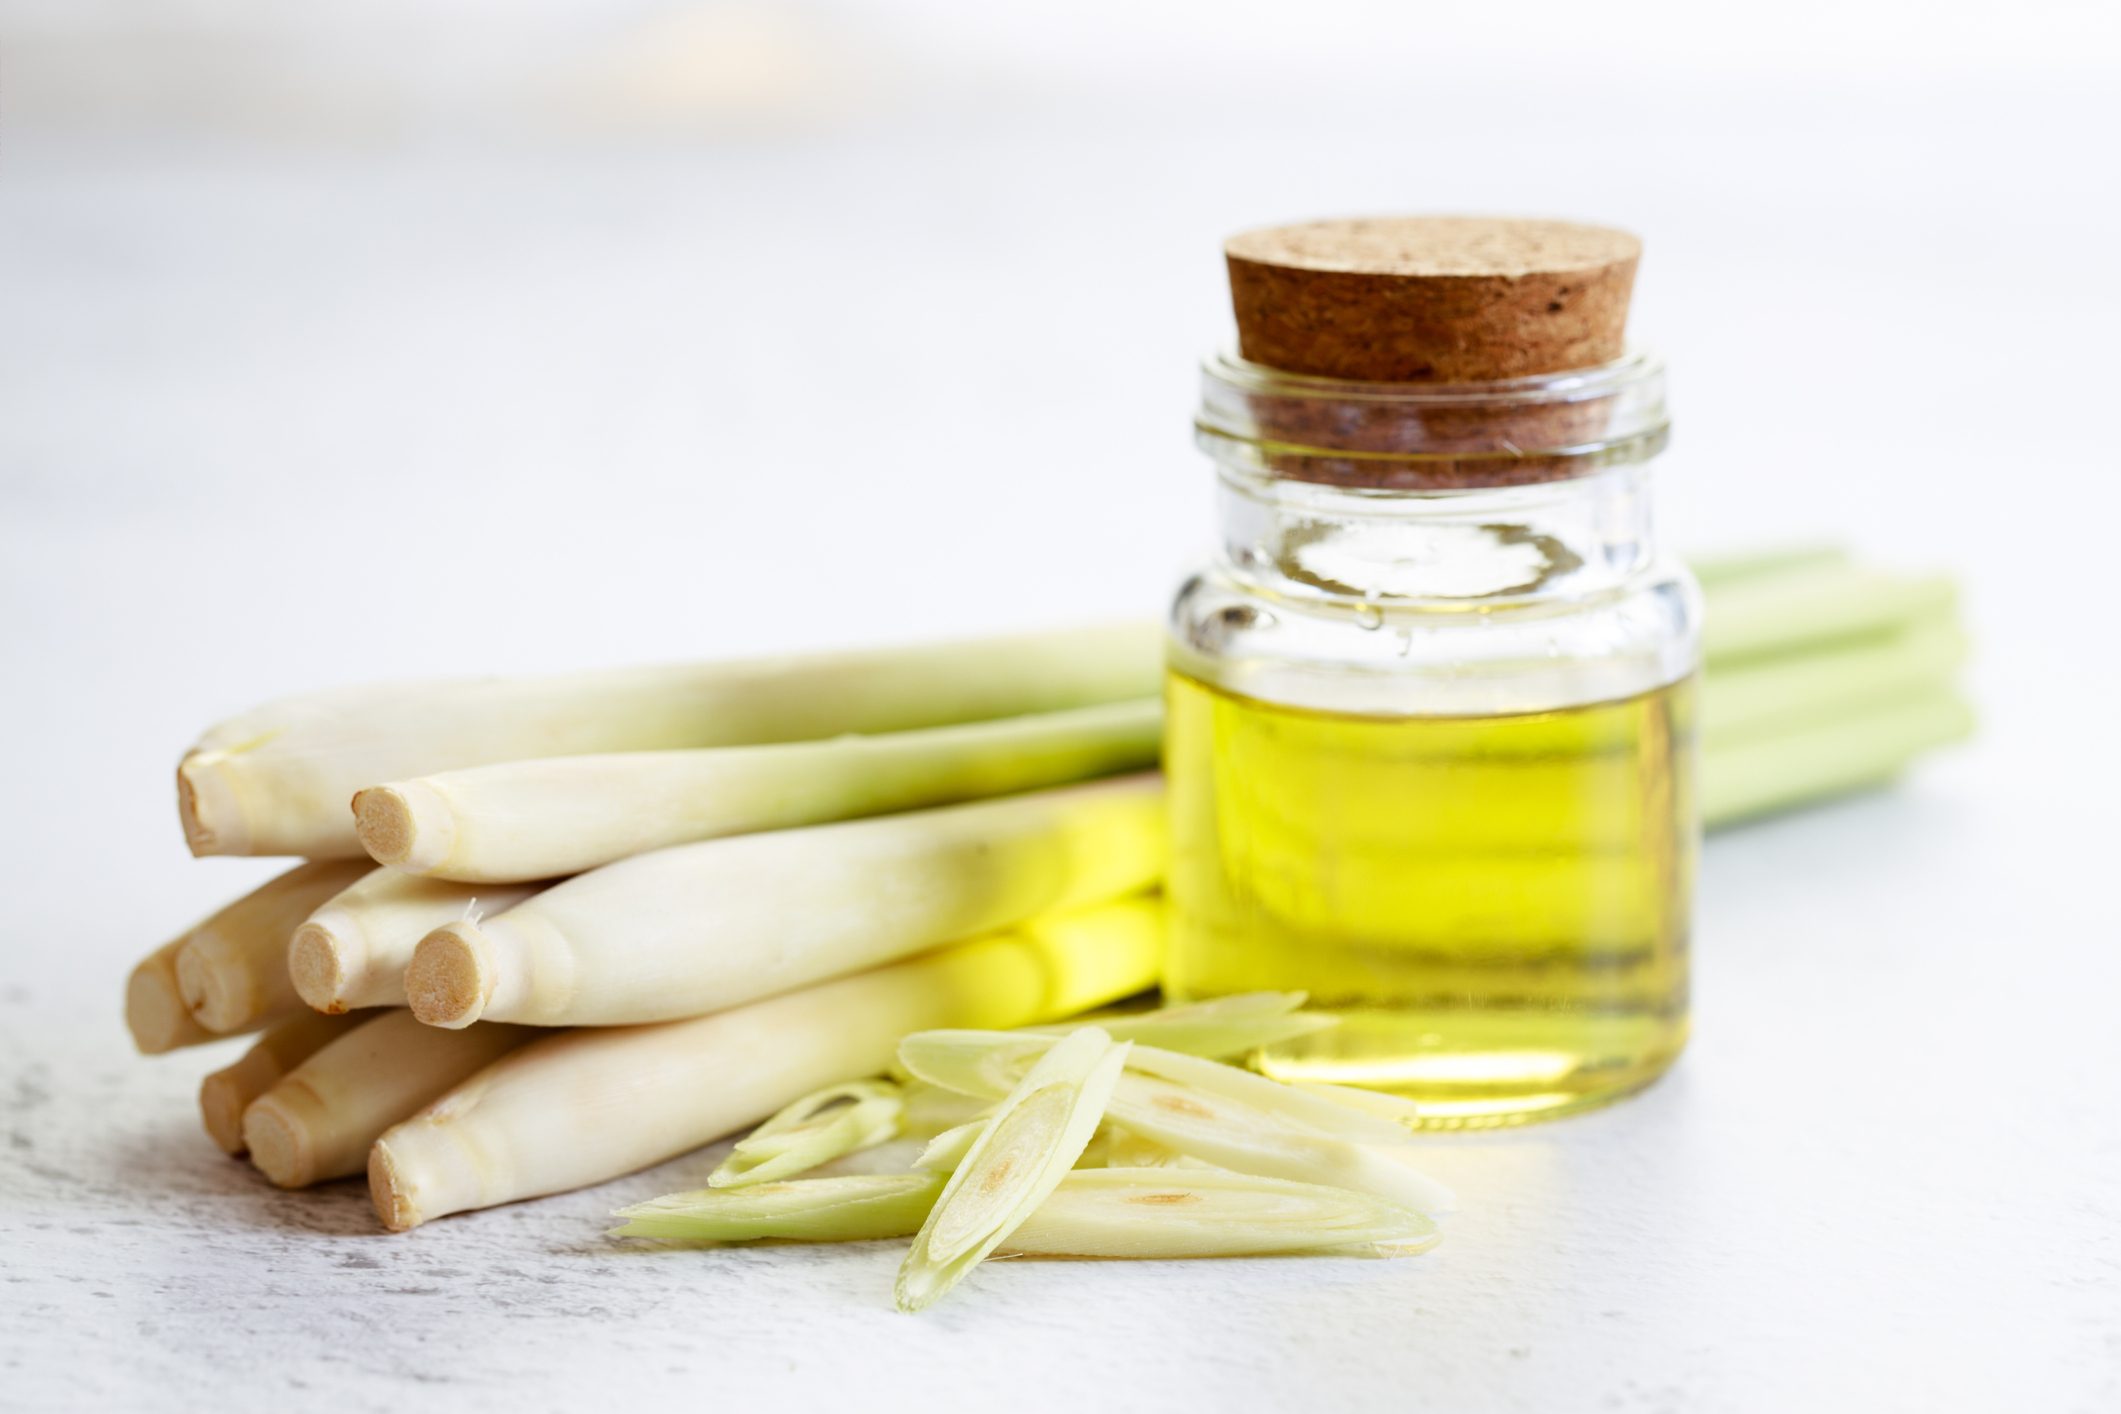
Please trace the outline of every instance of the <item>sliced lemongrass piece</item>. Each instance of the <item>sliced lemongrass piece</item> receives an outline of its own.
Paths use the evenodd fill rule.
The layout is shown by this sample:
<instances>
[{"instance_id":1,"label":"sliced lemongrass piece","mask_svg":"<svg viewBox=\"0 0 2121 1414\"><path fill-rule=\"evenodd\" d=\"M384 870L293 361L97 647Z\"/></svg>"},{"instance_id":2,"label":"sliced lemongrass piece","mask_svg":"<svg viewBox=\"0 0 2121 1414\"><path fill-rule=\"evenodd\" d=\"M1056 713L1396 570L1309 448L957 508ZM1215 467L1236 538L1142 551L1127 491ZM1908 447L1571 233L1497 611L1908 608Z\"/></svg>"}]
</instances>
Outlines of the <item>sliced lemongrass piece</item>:
<instances>
[{"instance_id":1,"label":"sliced lemongrass piece","mask_svg":"<svg viewBox=\"0 0 2121 1414\"><path fill-rule=\"evenodd\" d=\"M1075 1170L1011 1234L1002 1248L1017 1255L1091 1258L1184 1259L1289 1254L1409 1255L1435 1247L1441 1235L1431 1218L1364 1193L1319 1184L1208 1169L1162 1170L1137 1167Z\"/></svg>"},{"instance_id":2,"label":"sliced lemongrass piece","mask_svg":"<svg viewBox=\"0 0 2121 1414\"><path fill-rule=\"evenodd\" d=\"M1033 1033L964 1029L938 1029L910 1034L901 1041L898 1050L899 1065L913 1078L952 1092L988 1103L1007 1097L1036 1061L1056 1045L1056 1036Z\"/></svg>"},{"instance_id":3,"label":"sliced lemongrass piece","mask_svg":"<svg viewBox=\"0 0 2121 1414\"><path fill-rule=\"evenodd\" d=\"M1322 1031L1337 1024L1336 1016L1299 1012L1305 998L1301 992L1257 992L1160 1009L1139 1014L1089 1019L1118 1040L1130 1040L1202 1057L1221 1058L1241 1056L1269 1045ZM1042 1034L1062 1034L1068 1027L1035 1027Z\"/></svg>"},{"instance_id":4,"label":"sliced lemongrass piece","mask_svg":"<svg viewBox=\"0 0 2121 1414\"><path fill-rule=\"evenodd\" d=\"M613 1215L627 1221L611 1235L669 1240L740 1242L773 1239L816 1241L851 1241L908 1236L919 1230L945 1186L944 1176L926 1173L824 1177L677 1193L619 1210Z\"/></svg>"},{"instance_id":5,"label":"sliced lemongrass piece","mask_svg":"<svg viewBox=\"0 0 2121 1414\"><path fill-rule=\"evenodd\" d=\"M895 1293L900 1310L919 1311L943 1296L999 1245L1061 1182L1094 1134L1125 1063L1128 1047L1096 1028L1085 1028L1052 1045L995 1112L951 1177L900 1268Z\"/></svg>"},{"instance_id":6,"label":"sliced lemongrass piece","mask_svg":"<svg viewBox=\"0 0 2121 1414\"><path fill-rule=\"evenodd\" d=\"M1389 1143L1407 1140L1408 1132L1398 1118L1313 1093L1237 1067L1138 1043L1127 1062L1131 1070L1172 1081L1274 1114L1300 1129L1323 1136L1359 1142Z\"/></svg>"},{"instance_id":7,"label":"sliced lemongrass piece","mask_svg":"<svg viewBox=\"0 0 2121 1414\"><path fill-rule=\"evenodd\" d=\"M974 1120L942 1132L931 1140L913 1162L913 1167L924 1172L948 1175L957 1169L988 1124L985 1118Z\"/></svg>"},{"instance_id":8,"label":"sliced lemongrass piece","mask_svg":"<svg viewBox=\"0 0 2121 1414\"><path fill-rule=\"evenodd\" d=\"M968 1096L909 1076L899 1081L903 1105L900 1123L901 1137L932 1138L945 1131L987 1116L993 1108L992 1100Z\"/></svg>"},{"instance_id":9,"label":"sliced lemongrass piece","mask_svg":"<svg viewBox=\"0 0 2121 1414\"><path fill-rule=\"evenodd\" d=\"M1108 1108L1110 1122L1180 1152L1232 1171L1349 1188L1429 1215L1449 1211L1455 1203L1451 1191L1404 1160L1401 1143L1374 1145L1318 1132L1294 1118L1285 1107L1260 1105L1227 1089L1214 1091L1131 1070L1120 1078Z\"/></svg>"},{"instance_id":10,"label":"sliced lemongrass piece","mask_svg":"<svg viewBox=\"0 0 2121 1414\"><path fill-rule=\"evenodd\" d=\"M1102 1132L1105 1139L1105 1167L1114 1169L1201 1166L1203 1161L1192 1158L1124 1127L1107 1124Z\"/></svg>"},{"instance_id":11,"label":"sliced lemongrass piece","mask_svg":"<svg viewBox=\"0 0 2121 1414\"><path fill-rule=\"evenodd\" d=\"M866 1080L839 1084L813 1093L789 1105L735 1145L730 1154L708 1179L709 1187L739 1187L789 1178L849 1153L874 1146L896 1136L902 1104L897 1086L885 1081Z\"/></svg>"},{"instance_id":12,"label":"sliced lemongrass piece","mask_svg":"<svg viewBox=\"0 0 2121 1414\"><path fill-rule=\"evenodd\" d=\"M1408 1130L1420 1129L1426 1115L1415 1102L1396 1095L1354 1087L1321 1082L1296 1082L1293 1087L1345 1106L1394 1120Z\"/></svg>"}]
</instances>

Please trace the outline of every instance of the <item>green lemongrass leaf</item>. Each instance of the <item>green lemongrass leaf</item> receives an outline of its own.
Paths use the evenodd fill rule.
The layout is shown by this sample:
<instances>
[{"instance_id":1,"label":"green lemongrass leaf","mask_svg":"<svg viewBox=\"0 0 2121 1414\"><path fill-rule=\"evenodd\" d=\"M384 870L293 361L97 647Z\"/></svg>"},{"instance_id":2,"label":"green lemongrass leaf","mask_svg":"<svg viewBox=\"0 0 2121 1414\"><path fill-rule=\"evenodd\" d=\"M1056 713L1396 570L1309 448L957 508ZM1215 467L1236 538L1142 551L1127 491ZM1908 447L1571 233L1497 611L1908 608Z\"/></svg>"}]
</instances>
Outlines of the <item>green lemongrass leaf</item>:
<instances>
[{"instance_id":1,"label":"green lemongrass leaf","mask_svg":"<svg viewBox=\"0 0 2121 1414\"><path fill-rule=\"evenodd\" d=\"M918 1231L943 1189L944 1179L932 1173L827 1177L676 1193L618 1210L613 1216L627 1220L611 1235L669 1240L736 1242L763 1240L847 1241L906 1236Z\"/></svg>"},{"instance_id":2,"label":"green lemongrass leaf","mask_svg":"<svg viewBox=\"0 0 2121 1414\"><path fill-rule=\"evenodd\" d=\"M982 1118L954 1127L934 1137L914 1161L914 1168L927 1172L948 1175L956 1170L987 1126L987 1120Z\"/></svg>"},{"instance_id":3,"label":"green lemongrass leaf","mask_svg":"<svg viewBox=\"0 0 2121 1414\"><path fill-rule=\"evenodd\" d=\"M1127 1061L1130 1070L1186 1085L1280 1117L1293 1126L1318 1135L1360 1142L1397 1142L1409 1138L1402 1120L1293 1086L1235 1067L1138 1043Z\"/></svg>"},{"instance_id":4,"label":"green lemongrass leaf","mask_svg":"<svg viewBox=\"0 0 2121 1414\"><path fill-rule=\"evenodd\" d=\"M1307 1253L1407 1255L1433 1247L1441 1237L1431 1218L1369 1195L1324 1185L1208 1169L1166 1170L1134 1168L1077 1170L1067 1176L1002 1245L1015 1255L1102 1258L1201 1258Z\"/></svg>"},{"instance_id":5,"label":"green lemongrass leaf","mask_svg":"<svg viewBox=\"0 0 2121 1414\"><path fill-rule=\"evenodd\" d=\"M730 1188L785 1179L841 1156L881 1143L897 1135L902 1105L899 1087L885 1080L863 1080L832 1086L801 1098L772 1117L734 1146L729 1156L708 1178L709 1187Z\"/></svg>"},{"instance_id":6,"label":"green lemongrass leaf","mask_svg":"<svg viewBox=\"0 0 2121 1414\"><path fill-rule=\"evenodd\" d=\"M1182 1153L1237 1172L1350 1188L1429 1215L1449 1211L1455 1202L1449 1189L1413 1167L1406 1143L1374 1144L1321 1132L1299 1121L1282 1105L1259 1105L1235 1087L1206 1089L1129 1069L1119 1080L1107 1109L1110 1122Z\"/></svg>"},{"instance_id":7,"label":"green lemongrass leaf","mask_svg":"<svg viewBox=\"0 0 2121 1414\"><path fill-rule=\"evenodd\" d=\"M1107 1101L1122 1073L1128 1048L1097 1028L1085 1028L1053 1044L1002 1102L950 1179L914 1241L897 1277L896 1298L901 1311L918 1311L943 1296L999 1245L1062 1181L1097 1129Z\"/></svg>"}]
</instances>

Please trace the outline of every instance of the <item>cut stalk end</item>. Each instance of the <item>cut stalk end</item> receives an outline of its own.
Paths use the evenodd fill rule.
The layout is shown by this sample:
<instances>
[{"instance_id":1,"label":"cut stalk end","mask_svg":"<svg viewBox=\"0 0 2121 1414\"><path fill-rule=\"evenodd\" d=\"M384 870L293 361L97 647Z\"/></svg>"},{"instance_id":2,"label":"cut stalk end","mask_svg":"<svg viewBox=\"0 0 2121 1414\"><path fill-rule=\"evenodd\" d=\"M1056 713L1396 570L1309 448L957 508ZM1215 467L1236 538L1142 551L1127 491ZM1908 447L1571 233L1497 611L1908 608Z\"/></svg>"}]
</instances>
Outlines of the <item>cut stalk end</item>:
<instances>
[{"instance_id":1,"label":"cut stalk end","mask_svg":"<svg viewBox=\"0 0 2121 1414\"><path fill-rule=\"evenodd\" d=\"M202 1029L183 1001L172 968L159 955L136 968L128 979L125 1004L126 1023L137 1050L146 1055L162 1054L199 1039Z\"/></svg>"},{"instance_id":2,"label":"cut stalk end","mask_svg":"<svg viewBox=\"0 0 2121 1414\"><path fill-rule=\"evenodd\" d=\"M387 1229L394 1232L408 1231L424 1222L414 1203L410 1185L397 1162L387 1139L378 1140L371 1148L368 1160L367 1175L371 1199L378 1217Z\"/></svg>"},{"instance_id":3,"label":"cut stalk end","mask_svg":"<svg viewBox=\"0 0 2121 1414\"><path fill-rule=\"evenodd\" d=\"M220 855L243 855L251 853L249 834L234 786L227 776L224 752L210 750L188 753L177 768L179 816L189 850L196 857Z\"/></svg>"},{"instance_id":4,"label":"cut stalk end","mask_svg":"<svg viewBox=\"0 0 2121 1414\"><path fill-rule=\"evenodd\" d=\"M227 1154L237 1157L245 1152L246 1144L243 1126L245 1106L249 1098L245 1087L237 1077L224 1071L210 1074L201 1081L199 1100L203 1125L212 1141Z\"/></svg>"},{"instance_id":5,"label":"cut stalk end","mask_svg":"<svg viewBox=\"0 0 2121 1414\"><path fill-rule=\"evenodd\" d=\"M405 975L406 998L416 1018L427 1025L459 1030L480 1019L491 997L497 974L490 948L478 924L460 920L428 934L419 944Z\"/></svg>"},{"instance_id":6,"label":"cut stalk end","mask_svg":"<svg viewBox=\"0 0 2121 1414\"><path fill-rule=\"evenodd\" d=\"M246 971L239 965L226 965L212 953L213 939L195 937L178 950L175 962L176 985L181 1000L197 1023L210 1031L223 1034L234 1032L255 1018L255 1005Z\"/></svg>"},{"instance_id":7,"label":"cut stalk end","mask_svg":"<svg viewBox=\"0 0 2121 1414\"><path fill-rule=\"evenodd\" d=\"M353 798L356 834L363 847L376 862L417 874L429 873L447 858L454 841L453 815L437 790L419 780L361 790Z\"/></svg>"},{"instance_id":8,"label":"cut stalk end","mask_svg":"<svg viewBox=\"0 0 2121 1414\"><path fill-rule=\"evenodd\" d=\"M339 1014L348 1010L345 993L350 977L360 970L362 944L358 938L342 935L314 919L297 930L289 944L288 961L289 975L299 996L309 1007L327 1014Z\"/></svg>"},{"instance_id":9,"label":"cut stalk end","mask_svg":"<svg viewBox=\"0 0 2121 1414\"><path fill-rule=\"evenodd\" d=\"M282 1188L302 1188L316 1181L316 1159L307 1124L282 1095L272 1094L256 1099L243 1114L242 1135L252 1162L269 1181Z\"/></svg>"}]
</instances>

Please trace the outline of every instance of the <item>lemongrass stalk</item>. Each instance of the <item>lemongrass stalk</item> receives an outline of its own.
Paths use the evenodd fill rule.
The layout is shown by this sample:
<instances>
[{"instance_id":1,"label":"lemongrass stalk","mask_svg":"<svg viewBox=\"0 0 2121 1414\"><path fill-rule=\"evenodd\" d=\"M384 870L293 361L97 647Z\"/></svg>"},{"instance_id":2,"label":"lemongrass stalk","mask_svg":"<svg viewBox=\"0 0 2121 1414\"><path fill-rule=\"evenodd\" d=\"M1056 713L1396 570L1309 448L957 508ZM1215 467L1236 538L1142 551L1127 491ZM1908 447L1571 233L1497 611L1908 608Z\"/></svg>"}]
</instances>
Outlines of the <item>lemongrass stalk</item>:
<instances>
[{"instance_id":1,"label":"lemongrass stalk","mask_svg":"<svg viewBox=\"0 0 2121 1414\"><path fill-rule=\"evenodd\" d=\"M1786 574L1848 564L1850 557L1845 547L1824 543L1771 546L1766 548L1687 557L1688 566L1705 591L1712 594L1735 582L1775 574Z\"/></svg>"},{"instance_id":2,"label":"lemongrass stalk","mask_svg":"<svg viewBox=\"0 0 2121 1414\"><path fill-rule=\"evenodd\" d=\"M284 955L287 938L310 910L365 870L364 865L330 863L297 865L212 915L141 961L127 981L126 1008L127 1024L141 1053L154 1054L261 1027L300 1008L289 987L284 990L270 969L254 962L276 951ZM205 961L191 963L197 995L211 1004L195 1010L185 992L183 958L197 947Z\"/></svg>"},{"instance_id":3,"label":"lemongrass stalk","mask_svg":"<svg viewBox=\"0 0 2121 1414\"><path fill-rule=\"evenodd\" d=\"M175 960L186 938L181 936L156 949L134 967L127 980L125 996L125 1021L137 1050L143 1054L160 1054L174 1049L225 1039L199 1023L184 1004L176 979Z\"/></svg>"},{"instance_id":4,"label":"lemongrass stalk","mask_svg":"<svg viewBox=\"0 0 2121 1414\"><path fill-rule=\"evenodd\" d=\"M1820 567L1743 577L1719 586L1708 598L1703 637L1703 656L1713 672L1735 661L1810 649L1821 644L1892 632L1913 621L1948 617L1956 607L1956 586L1945 576L1905 576L1849 564L1828 564Z\"/></svg>"},{"instance_id":5,"label":"lemongrass stalk","mask_svg":"<svg viewBox=\"0 0 2121 1414\"><path fill-rule=\"evenodd\" d=\"M1135 623L908 647L526 677L468 679L349 688L273 702L211 728L178 767L180 813L193 854L297 854L314 858L358 856L362 850L345 807L356 792L377 784L500 762L557 756L686 749L817 739L853 732L894 732L1152 697L1161 689L1161 634L1154 624Z\"/></svg>"},{"instance_id":6,"label":"lemongrass stalk","mask_svg":"<svg viewBox=\"0 0 2121 1414\"><path fill-rule=\"evenodd\" d=\"M404 973L422 936L450 921L498 913L518 905L544 886L539 884L461 885L380 868L336 895L304 921L288 943L286 966L297 994L309 1007L328 1013L405 1004Z\"/></svg>"},{"instance_id":7,"label":"lemongrass stalk","mask_svg":"<svg viewBox=\"0 0 2121 1414\"><path fill-rule=\"evenodd\" d=\"M1826 797L1881 784L1899 774L1921 753L1967 737L1973 729L1973 713L1963 700L1946 690L1874 705L1835 723L1718 748L1706 757L1702 773L1702 803L1705 822L1715 828Z\"/></svg>"},{"instance_id":8,"label":"lemongrass stalk","mask_svg":"<svg viewBox=\"0 0 2121 1414\"><path fill-rule=\"evenodd\" d=\"M1435 1247L1442 1237L1431 1217L1366 1194L1320 1184L1206 1169L1109 1168L1071 1172L1001 1245L1013 1255L1086 1258L1183 1259L1276 1255L1409 1255Z\"/></svg>"},{"instance_id":9,"label":"lemongrass stalk","mask_svg":"<svg viewBox=\"0 0 2121 1414\"><path fill-rule=\"evenodd\" d=\"M1967 652L1964 635L1951 620L1918 620L1894 633L1825 644L1806 652L1733 662L1705 675L1700 688L1701 739L1706 750L1832 723L1873 704L1947 687Z\"/></svg>"},{"instance_id":10,"label":"lemongrass stalk","mask_svg":"<svg viewBox=\"0 0 2121 1414\"><path fill-rule=\"evenodd\" d=\"M404 978L408 1000L421 1020L440 1026L464 1025L481 1017L546 1025L626 1025L700 1015L1056 912L1117 898L1154 884L1162 871L1164 834L1160 778L1138 777L826 826L710 842L643 855L564 882L494 919L449 923L422 941Z\"/></svg>"},{"instance_id":11,"label":"lemongrass stalk","mask_svg":"<svg viewBox=\"0 0 2121 1414\"><path fill-rule=\"evenodd\" d=\"M199 1098L203 1124L210 1138L227 1153L238 1156L246 1150L241 1126L245 1109L303 1061L351 1027L353 1019L302 1012L269 1028L237 1061L205 1076L200 1085Z\"/></svg>"},{"instance_id":12,"label":"lemongrass stalk","mask_svg":"<svg viewBox=\"0 0 2121 1414\"><path fill-rule=\"evenodd\" d=\"M1160 744L1161 707L1153 698L1032 716L895 733L756 746L569 757L511 762L374 786L353 797L358 837L375 860L412 873L475 882L520 880L583 872L628 856L697 841L954 803L1144 769L1155 764Z\"/></svg>"},{"instance_id":13,"label":"lemongrass stalk","mask_svg":"<svg viewBox=\"0 0 2121 1414\"><path fill-rule=\"evenodd\" d=\"M1165 1259L1273 1255L1408 1255L1435 1247L1441 1235L1428 1217L1346 1189L1190 1167L1180 1172L1144 1169L1074 1169L996 1248L1000 1256ZM708 1189L670 1195L620 1210L615 1236L672 1241L723 1243L780 1240L823 1242L884 1239L915 1234L928 1218L946 1183L939 1173L807 1179L732 1191Z\"/></svg>"},{"instance_id":14,"label":"lemongrass stalk","mask_svg":"<svg viewBox=\"0 0 2121 1414\"><path fill-rule=\"evenodd\" d=\"M1017 1026L1106 1005L1153 983L1161 948L1163 915L1156 900L1138 900L1082 911L701 1018L643 1026L569 1031L518 1050L383 1136L370 1153L369 1178L378 1214L398 1231L444 1215L600 1182L683 1153L762 1119L799 1096L849 1076L880 1073L905 1033L939 1025Z\"/></svg>"},{"instance_id":15,"label":"lemongrass stalk","mask_svg":"<svg viewBox=\"0 0 2121 1414\"><path fill-rule=\"evenodd\" d=\"M291 1189L362 1172L369 1148L381 1133L539 1033L530 1028L494 1025L446 1033L422 1026L404 1010L389 1010L368 1018L318 1050L248 1106L242 1130L254 1164L274 1184Z\"/></svg>"},{"instance_id":16,"label":"lemongrass stalk","mask_svg":"<svg viewBox=\"0 0 2121 1414\"><path fill-rule=\"evenodd\" d=\"M1131 1043L1113 1042L1103 1031L1087 1026L1053 1043L985 1124L944 1188L901 1265L895 1289L897 1308L910 1313L926 1308L954 1288L1037 1208L1068 1174L1094 1134L1123 1069Z\"/></svg>"},{"instance_id":17,"label":"lemongrass stalk","mask_svg":"<svg viewBox=\"0 0 2121 1414\"><path fill-rule=\"evenodd\" d=\"M1261 1105L1227 1091L1215 1092L1132 1070L1122 1076L1107 1110L1110 1122L1179 1152L1232 1171L1349 1188L1429 1215L1449 1211L1454 1201L1449 1190L1408 1163L1403 1142L1378 1143L1332 1136L1310 1127L1306 1119L1280 1104Z\"/></svg>"},{"instance_id":18,"label":"lemongrass stalk","mask_svg":"<svg viewBox=\"0 0 2121 1414\"><path fill-rule=\"evenodd\" d=\"M814 1092L779 1111L738 1143L708 1179L709 1187L734 1188L786 1179L850 1153L875 1146L896 1136L903 1105L898 1086L887 1081L869 1080L843 1083Z\"/></svg>"},{"instance_id":19,"label":"lemongrass stalk","mask_svg":"<svg viewBox=\"0 0 2121 1414\"><path fill-rule=\"evenodd\" d=\"M672 1194L618 1210L613 1216L626 1221L610 1235L661 1240L722 1243L780 1239L819 1242L867 1240L910 1236L920 1230L947 1182L942 1174L838 1175L731 1189L704 1189Z\"/></svg>"}]
</instances>

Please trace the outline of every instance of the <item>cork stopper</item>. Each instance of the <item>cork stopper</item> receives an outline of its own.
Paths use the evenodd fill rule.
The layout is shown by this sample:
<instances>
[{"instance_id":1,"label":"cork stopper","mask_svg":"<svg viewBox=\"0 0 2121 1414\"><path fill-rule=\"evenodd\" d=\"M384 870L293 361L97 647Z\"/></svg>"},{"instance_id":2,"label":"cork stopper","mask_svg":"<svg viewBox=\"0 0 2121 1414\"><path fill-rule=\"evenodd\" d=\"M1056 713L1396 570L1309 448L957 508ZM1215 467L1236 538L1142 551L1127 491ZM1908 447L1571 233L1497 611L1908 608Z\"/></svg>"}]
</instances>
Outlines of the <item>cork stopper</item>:
<instances>
[{"instance_id":1,"label":"cork stopper","mask_svg":"<svg viewBox=\"0 0 2121 1414\"><path fill-rule=\"evenodd\" d=\"M1339 379L1400 383L1473 383L1529 377L1606 364L1622 356L1629 301L1641 246L1636 236L1614 229L1550 220L1467 217L1406 217L1329 220L1247 231L1224 245L1241 350L1246 360L1289 373Z\"/></svg>"}]
</instances>

